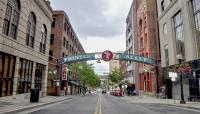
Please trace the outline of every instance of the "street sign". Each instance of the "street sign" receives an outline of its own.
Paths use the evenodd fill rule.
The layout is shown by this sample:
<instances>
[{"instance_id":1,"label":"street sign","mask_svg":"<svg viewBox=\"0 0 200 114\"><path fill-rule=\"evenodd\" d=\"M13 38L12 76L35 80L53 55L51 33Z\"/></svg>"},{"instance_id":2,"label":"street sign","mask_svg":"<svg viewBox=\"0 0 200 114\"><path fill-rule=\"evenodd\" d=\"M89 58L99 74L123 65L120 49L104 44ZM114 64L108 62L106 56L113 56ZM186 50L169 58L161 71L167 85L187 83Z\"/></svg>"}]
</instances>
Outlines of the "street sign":
<instances>
[{"instance_id":1,"label":"street sign","mask_svg":"<svg viewBox=\"0 0 200 114\"><path fill-rule=\"evenodd\" d=\"M67 80L67 65L65 64L63 64L62 69L62 80Z\"/></svg>"},{"instance_id":2,"label":"street sign","mask_svg":"<svg viewBox=\"0 0 200 114\"><path fill-rule=\"evenodd\" d=\"M176 82L177 74L178 73L173 72L169 72L169 77L172 79L170 80L174 82L175 80Z\"/></svg>"},{"instance_id":3,"label":"street sign","mask_svg":"<svg viewBox=\"0 0 200 114\"><path fill-rule=\"evenodd\" d=\"M102 55L102 59L105 61L109 61L113 59L113 53L111 51L107 50L103 52Z\"/></svg>"}]
</instances>

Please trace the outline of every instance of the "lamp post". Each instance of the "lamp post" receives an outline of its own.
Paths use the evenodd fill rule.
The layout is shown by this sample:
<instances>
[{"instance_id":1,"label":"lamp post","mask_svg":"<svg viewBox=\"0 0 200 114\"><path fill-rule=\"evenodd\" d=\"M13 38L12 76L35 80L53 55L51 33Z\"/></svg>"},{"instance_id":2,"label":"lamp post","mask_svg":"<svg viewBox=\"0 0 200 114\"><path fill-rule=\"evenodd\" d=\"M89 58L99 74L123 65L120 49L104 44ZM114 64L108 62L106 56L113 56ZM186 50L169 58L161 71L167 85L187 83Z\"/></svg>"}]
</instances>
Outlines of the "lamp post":
<instances>
[{"instance_id":1,"label":"lamp post","mask_svg":"<svg viewBox=\"0 0 200 114\"><path fill-rule=\"evenodd\" d=\"M56 77L56 81L55 79L56 85L56 95L60 95L57 93L59 92L58 88L59 90L59 85L58 76L57 72L58 74L57 69L58 71L58 66L56 64L56 69L53 70L54 77Z\"/></svg>"},{"instance_id":2,"label":"lamp post","mask_svg":"<svg viewBox=\"0 0 200 114\"><path fill-rule=\"evenodd\" d=\"M159 96L159 81L158 83L159 77L158 79L159 75L159 71L158 67L159 63L157 59L156 61L156 67L155 65L156 74L156 96L158 100Z\"/></svg>"},{"instance_id":3,"label":"lamp post","mask_svg":"<svg viewBox=\"0 0 200 114\"><path fill-rule=\"evenodd\" d=\"M184 100L183 89L182 75L182 73L180 73L180 79L181 93L181 99L180 104L186 104ZM180 65L181 63L183 59L183 58L182 54L178 54L177 57L177 59L179 63Z\"/></svg>"}]
</instances>

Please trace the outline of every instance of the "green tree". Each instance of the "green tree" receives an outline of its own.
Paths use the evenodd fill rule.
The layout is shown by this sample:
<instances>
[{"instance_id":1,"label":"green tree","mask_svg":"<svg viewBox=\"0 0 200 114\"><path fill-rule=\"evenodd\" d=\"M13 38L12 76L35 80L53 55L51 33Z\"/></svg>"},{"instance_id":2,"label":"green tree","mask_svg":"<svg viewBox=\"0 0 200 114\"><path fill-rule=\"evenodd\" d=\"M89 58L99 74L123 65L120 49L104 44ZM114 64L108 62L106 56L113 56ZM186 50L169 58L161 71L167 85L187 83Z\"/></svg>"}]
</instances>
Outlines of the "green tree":
<instances>
[{"instance_id":1,"label":"green tree","mask_svg":"<svg viewBox=\"0 0 200 114\"><path fill-rule=\"evenodd\" d=\"M114 83L118 83L119 81L123 80L123 73L121 73L119 69L113 69L115 70L111 71L111 73L109 73L108 77L110 81Z\"/></svg>"},{"instance_id":2,"label":"green tree","mask_svg":"<svg viewBox=\"0 0 200 114\"><path fill-rule=\"evenodd\" d=\"M91 65L87 64L74 64L73 66L76 72L76 73L80 75L80 81L85 85L83 86L93 87L91 88L99 87L100 85L100 78L95 74L94 69Z\"/></svg>"}]
</instances>

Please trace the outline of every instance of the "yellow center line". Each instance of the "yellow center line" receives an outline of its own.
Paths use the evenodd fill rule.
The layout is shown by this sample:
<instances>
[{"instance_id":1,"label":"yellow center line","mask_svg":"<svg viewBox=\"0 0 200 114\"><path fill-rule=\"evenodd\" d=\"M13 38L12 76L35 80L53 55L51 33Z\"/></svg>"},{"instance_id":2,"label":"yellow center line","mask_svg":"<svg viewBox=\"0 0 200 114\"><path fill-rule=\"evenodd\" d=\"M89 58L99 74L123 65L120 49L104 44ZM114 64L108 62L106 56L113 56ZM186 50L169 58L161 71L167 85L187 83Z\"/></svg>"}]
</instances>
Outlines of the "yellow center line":
<instances>
[{"instance_id":1,"label":"yellow center line","mask_svg":"<svg viewBox=\"0 0 200 114\"><path fill-rule=\"evenodd\" d=\"M94 114L102 114L101 105L101 98L102 97L98 96L97 102Z\"/></svg>"},{"instance_id":2,"label":"yellow center line","mask_svg":"<svg viewBox=\"0 0 200 114\"><path fill-rule=\"evenodd\" d=\"M100 109L99 114L102 114L102 110L101 103L101 96L100 98L100 107L99 111Z\"/></svg>"}]
</instances>

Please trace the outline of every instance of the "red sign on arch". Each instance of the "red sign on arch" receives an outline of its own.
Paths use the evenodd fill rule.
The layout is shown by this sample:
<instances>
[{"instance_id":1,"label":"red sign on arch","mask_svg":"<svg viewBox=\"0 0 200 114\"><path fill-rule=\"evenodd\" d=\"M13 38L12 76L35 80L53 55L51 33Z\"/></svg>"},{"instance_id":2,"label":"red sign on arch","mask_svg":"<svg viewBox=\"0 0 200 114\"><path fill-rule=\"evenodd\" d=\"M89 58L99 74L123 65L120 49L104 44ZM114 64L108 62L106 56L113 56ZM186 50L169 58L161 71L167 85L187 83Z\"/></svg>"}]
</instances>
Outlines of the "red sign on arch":
<instances>
[{"instance_id":1,"label":"red sign on arch","mask_svg":"<svg viewBox=\"0 0 200 114\"><path fill-rule=\"evenodd\" d=\"M105 61L109 61L113 59L113 53L111 51L107 50L103 52L102 55L102 59Z\"/></svg>"}]
</instances>

